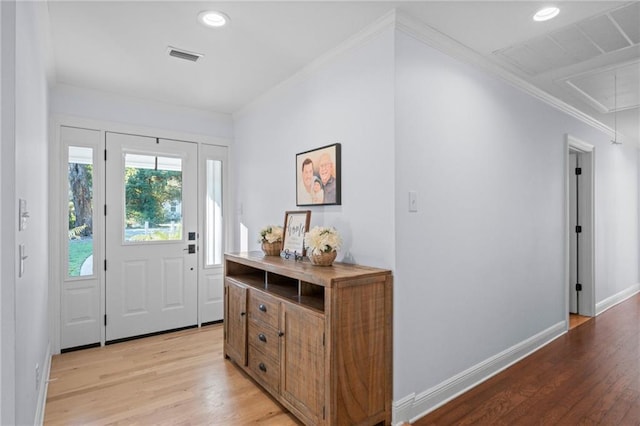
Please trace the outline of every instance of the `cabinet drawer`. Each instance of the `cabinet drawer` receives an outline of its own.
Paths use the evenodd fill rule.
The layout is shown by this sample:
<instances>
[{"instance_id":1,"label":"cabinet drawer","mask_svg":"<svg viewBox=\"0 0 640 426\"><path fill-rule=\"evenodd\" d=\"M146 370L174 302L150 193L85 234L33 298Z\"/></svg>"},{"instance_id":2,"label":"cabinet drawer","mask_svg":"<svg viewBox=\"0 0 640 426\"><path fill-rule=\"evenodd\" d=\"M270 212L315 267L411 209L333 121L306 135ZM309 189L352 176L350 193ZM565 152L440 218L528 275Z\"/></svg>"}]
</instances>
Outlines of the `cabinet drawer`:
<instances>
[{"instance_id":1,"label":"cabinet drawer","mask_svg":"<svg viewBox=\"0 0 640 426\"><path fill-rule=\"evenodd\" d=\"M249 344L254 346L257 349L261 351L268 356L278 360L279 356L279 340L278 331L262 325L252 320L249 321L248 334L248 340Z\"/></svg>"},{"instance_id":2,"label":"cabinet drawer","mask_svg":"<svg viewBox=\"0 0 640 426\"><path fill-rule=\"evenodd\" d=\"M248 362L249 368L253 373L255 379L278 394L279 391L280 369L279 362L264 354L251 345L249 347L249 357L248 355L249 363Z\"/></svg>"},{"instance_id":3,"label":"cabinet drawer","mask_svg":"<svg viewBox=\"0 0 640 426\"><path fill-rule=\"evenodd\" d=\"M249 304L248 309L249 317L257 321L260 321L276 329L278 328L279 316L279 302L274 298L258 291L250 290L249 293Z\"/></svg>"}]
</instances>

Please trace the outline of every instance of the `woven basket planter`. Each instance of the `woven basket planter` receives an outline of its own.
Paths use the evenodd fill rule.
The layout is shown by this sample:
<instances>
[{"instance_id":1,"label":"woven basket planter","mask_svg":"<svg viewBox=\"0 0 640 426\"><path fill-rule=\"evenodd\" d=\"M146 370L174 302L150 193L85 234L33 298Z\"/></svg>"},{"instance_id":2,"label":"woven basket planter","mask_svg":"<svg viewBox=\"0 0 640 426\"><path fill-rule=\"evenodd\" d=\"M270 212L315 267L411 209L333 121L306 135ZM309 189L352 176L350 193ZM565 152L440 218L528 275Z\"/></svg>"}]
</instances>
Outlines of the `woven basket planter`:
<instances>
[{"instance_id":1,"label":"woven basket planter","mask_svg":"<svg viewBox=\"0 0 640 426\"><path fill-rule=\"evenodd\" d=\"M310 261L313 265L322 266L331 266L335 259L337 255L337 251L332 251L330 252L322 253L318 255L314 254L309 254L308 257Z\"/></svg>"},{"instance_id":2,"label":"woven basket planter","mask_svg":"<svg viewBox=\"0 0 640 426\"><path fill-rule=\"evenodd\" d=\"M281 251L282 246L282 242L278 240L278 242L271 243L267 242L262 242L262 249L265 255L270 256L279 256Z\"/></svg>"}]
</instances>

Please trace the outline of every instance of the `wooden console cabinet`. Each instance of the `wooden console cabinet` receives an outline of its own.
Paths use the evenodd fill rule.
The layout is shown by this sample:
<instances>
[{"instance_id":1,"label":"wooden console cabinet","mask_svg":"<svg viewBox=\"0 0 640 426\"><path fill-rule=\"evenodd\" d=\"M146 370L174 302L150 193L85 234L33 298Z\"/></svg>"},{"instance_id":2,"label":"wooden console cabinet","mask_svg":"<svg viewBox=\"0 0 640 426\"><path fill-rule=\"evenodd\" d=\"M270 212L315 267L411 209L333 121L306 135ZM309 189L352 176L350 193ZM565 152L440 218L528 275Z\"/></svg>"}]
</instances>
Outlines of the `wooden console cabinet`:
<instances>
[{"instance_id":1,"label":"wooden console cabinet","mask_svg":"<svg viewBox=\"0 0 640 426\"><path fill-rule=\"evenodd\" d=\"M390 271L362 266L336 263L330 267L313 266L307 261L285 260L275 256L263 256L261 252L225 254L224 353L292 413L307 425L391 425L392 375L392 276Z\"/></svg>"}]
</instances>

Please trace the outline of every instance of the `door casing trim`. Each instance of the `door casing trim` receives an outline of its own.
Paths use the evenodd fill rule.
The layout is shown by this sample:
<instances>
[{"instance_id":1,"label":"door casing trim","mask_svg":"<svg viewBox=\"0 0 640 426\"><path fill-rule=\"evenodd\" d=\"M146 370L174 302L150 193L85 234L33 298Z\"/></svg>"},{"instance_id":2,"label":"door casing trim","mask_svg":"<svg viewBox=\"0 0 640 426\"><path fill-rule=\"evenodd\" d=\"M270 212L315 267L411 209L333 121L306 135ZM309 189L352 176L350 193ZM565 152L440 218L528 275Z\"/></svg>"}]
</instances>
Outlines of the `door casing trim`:
<instances>
[{"instance_id":1,"label":"door casing trim","mask_svg":"<svg viewBox=\"0 0 640 426\"><path fill-rule=\"evenodd\" d=\"M570 209L570 180L573 176L572 172L573 168L570 164L570 152L575 152L581 154L583 158L582 166L585 170L589 187L586 194L589 198L586 216L582 226L589 228L589 237L585 244L590 260L590 264L587 269L590 276L589 284L583 287L583 307L585 316L596 316L595 301L595 197L595 146L566 133L565 156L565 278L564 282L565 292L565 316L568 330L569 324L570 306L570 249L571 245L570 238L570 219L569 215Z\"/></svg>"}]
</instances>

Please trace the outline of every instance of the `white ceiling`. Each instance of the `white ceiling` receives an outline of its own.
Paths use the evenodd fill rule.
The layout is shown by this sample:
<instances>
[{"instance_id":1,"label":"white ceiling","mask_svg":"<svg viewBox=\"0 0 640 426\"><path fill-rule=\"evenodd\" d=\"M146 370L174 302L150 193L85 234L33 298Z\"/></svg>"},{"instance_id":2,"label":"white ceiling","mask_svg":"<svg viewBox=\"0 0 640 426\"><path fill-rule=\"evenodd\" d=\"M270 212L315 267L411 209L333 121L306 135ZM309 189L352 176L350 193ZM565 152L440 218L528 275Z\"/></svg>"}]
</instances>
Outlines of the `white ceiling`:
<instances>
[{"instance_id":1,"label":"white ceiling","mask_svg":"<svg viewBox=\"0 0 640 426\"><path fill-rule=\"evenodd\" d=\"M394 8L458 42L491 62L612 128L616 113L618 132L640 145L640 44L640 2L592 1L557 1L561 14L552 21L537 23L530 18L547 1L410 1L400 2L378 1L247 1L213 2L171 1L78 1L48 0L48 7L56 82L216 112L234 113ZM220 29L203 28L196 20L199 12L208 9L221 10L231 18L230 26ZM169 57L168 46L205 55L195 63ZM617 97L612 96L616 74Z\"/></svg>"}]
</instances>

